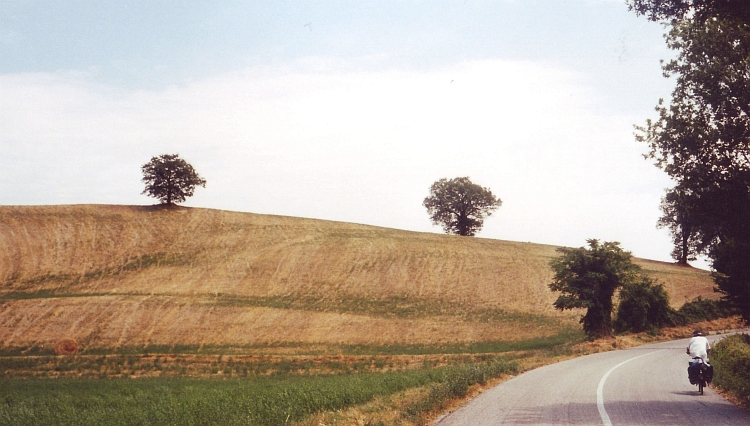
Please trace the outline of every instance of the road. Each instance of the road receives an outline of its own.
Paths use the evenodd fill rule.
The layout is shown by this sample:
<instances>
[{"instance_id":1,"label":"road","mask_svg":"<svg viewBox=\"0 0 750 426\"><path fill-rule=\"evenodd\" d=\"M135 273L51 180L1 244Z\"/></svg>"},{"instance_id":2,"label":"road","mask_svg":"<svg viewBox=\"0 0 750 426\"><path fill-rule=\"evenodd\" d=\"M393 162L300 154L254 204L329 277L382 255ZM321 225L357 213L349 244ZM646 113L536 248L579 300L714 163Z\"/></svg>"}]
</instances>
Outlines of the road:
<instances>
[{"instance_id":1,"label":"road","mask_svg":"<svg viewBox=\"0 0 750 426\"><path fill-rule=\"evenodd\" d=\"M437 421L435 426L535 425L750 425L750 413L735 407L708 387L703 396L699 395L696 386L690 385L687 376L688 357L685 353L687 339L591 355L538 368L513 378L485 392L462 407ZM709 341L714 341L721 336L709 336Z\"/></svg>"}]
</instances>

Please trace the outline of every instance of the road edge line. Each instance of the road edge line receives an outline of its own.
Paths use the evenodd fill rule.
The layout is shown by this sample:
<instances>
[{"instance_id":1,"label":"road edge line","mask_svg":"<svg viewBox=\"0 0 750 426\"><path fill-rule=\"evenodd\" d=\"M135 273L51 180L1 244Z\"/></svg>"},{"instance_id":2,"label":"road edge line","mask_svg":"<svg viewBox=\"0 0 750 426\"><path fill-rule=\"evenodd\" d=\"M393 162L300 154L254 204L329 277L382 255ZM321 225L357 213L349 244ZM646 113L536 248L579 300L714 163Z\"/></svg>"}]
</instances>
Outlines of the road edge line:
<instances>
[{"instance_id":1,"label":"road edge line","mask_svg":"<svg viewBox=\"0 0 750 426\"><path fill-rule=\"evenodd\" d=\"M603 389L604 385L609 375L614 371L623 365L633 360L660 352L667 349L654 350L655 351L644 354L631 358L620 363L613 367L604 374L598 385L596 393L597 399L597 407L604 426L613 426L604 406Z\"/></svg>"}]
</instances>

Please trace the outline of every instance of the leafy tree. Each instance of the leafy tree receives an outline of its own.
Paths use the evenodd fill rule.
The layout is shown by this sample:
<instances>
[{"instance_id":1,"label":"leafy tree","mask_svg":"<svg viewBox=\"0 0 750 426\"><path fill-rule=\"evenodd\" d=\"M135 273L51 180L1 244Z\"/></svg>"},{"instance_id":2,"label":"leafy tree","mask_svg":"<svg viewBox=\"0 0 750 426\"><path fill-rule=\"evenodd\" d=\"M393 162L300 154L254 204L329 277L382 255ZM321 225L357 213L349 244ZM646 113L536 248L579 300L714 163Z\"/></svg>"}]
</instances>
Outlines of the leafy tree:
<instances>
[{"instance_id":1,"label":"leafy tree","mask_svg":"<svg viewBox=\"0 0 750 426\"><path fill-rule=\"evenodd\" d=\"M628 0L627 2L630 10L634 11L639 15L647 15L650 20L657 21L683 20L691 17L699 22L703 22L710 18L725 18L736 19L750 24L750 6L746 0Z\"/></svg>"},{"instance_id":2,"label":"leafy tree","mask_svg":"<svg viewBox=\"0 0 750 426\"><path fill-rule=\"evenodd\" d=\"M692 222L694 222L696 213L695 200L692 191L679 188L675 188L668 191L666 195L662 198L661 209L663 214L659 219L657 223L657 228L668 228L672 234L674 247L672 256L680 265L688 265L688 262L696 260L696 256L701 250L701 246L698 231Z\"/></svg>"},{"instance_id":3,"label":"leafy tree","mask_svg":"<svg viewBox=\"0 0 750 426\"><path fill-rule=\"evenodd\" d=\"M631 262L631 253L623 250L617 242L605 242L601 245L597 239L587 239L589 247L573 248L558 248L559 256L550 262L554 275L553 281L549 286L550 290L562 293L554 303L554 307L560 310L585 308L586 312L580 320L588 337L592 338L611 335L612 324L613 297L617 289L634 282L639 278L640 268Z\"/></svg>"},{"instance_id":4,"label":"leafy tree","mask_svg":"<svg viewBox=\"0 0 750 426\"><path fill-rule=\"evenodd\" d=\"M717 290L723 293L725 300L738 309L746 323L750 323L750 230L745 223L743 229L731 236L723 239L714 249L712 253L713 261L712 266L714 270L712 275L717 286ZM750 219L750 215L745 217Z\"/></svg>"},{"instance_id":5,"label":"leafy tree","mask_svg":"<svg viewBox=\"0 0 750 426\"><path fill-rule=\"evenodd\" d=\"M623 286L620 292L620 301L618 305L615 323L615 329L618 333L628 331L637 332L669 326L676 324L678 316L675 310L670 307L668 295L661 284L655 284L649 277L643 277L639 281Z\"/></svg>"},{"instance_id":6,"label":"leafy tree","mask_svg":"<svg viewBox=\"0 0 750 426\"><path fill-rule=\"evenodd\" d=\"M750 136L750 85L750 28L731 24L724 21L709 21L703 25L687 22L675 23L667 38L669 47L680 52L678 58L668 62L664 67L665 75L677 77L670 105L666 107L661 100L656 108L660 118L655 121L647 120L647 126L640 128L639 140L647 142L651 148L649 156L684 188L710 189L714 185L720 185L737 177L747 179L750 148L747 141Z\"/></svg>"},{"instance_id":7,"label":"leafy tree","mask_svg":"<svg viewBox=\"0 0 750 426\"><path fill-rule=\"evenodd\" d=\"M667 38L668 46L678 52L678 56L664 65L665 75L677 77L670 104L666 107L660 100L657 110L660 118L639 129L638 139L650 145L649 157L677 182L677 187L691 193L689 214L692 226L700 240L699 245L711 259L715 282L725 298L739 308L745 320L750 322L750 142L750 26L732 19L717 18L703 21L687 19L673 22Z\"/></svg>"},{"instance_id":8,"label":"leafy tree","mask_svg":"<svg viewBox=\"0 0 750 426\"><path fill-rule=\"evenodd\" d=\"M488 189L471 182L468 177L460 177L449 180L444 178L437 181L430 187L430 195L424 199L423 204L427 209L433 223L437 225L441 225L446 233L464 236L474 236L483 226L484 218L491 215L503 202Z\"/></svg>"},{"instance_id":9,"label":"leafy tree","mask_svg":"<svg viewBox=\"0 0 750 426\"><path fill-rule=\"evenodd\" d=\"M143 176L142 180L146 185L143 193L158 199L163 203L170 206L185 201L187 197L193 196L195 187L200 186L205 187L206 181L198 175L192 166L177 155L166 154L156 157L152 157L150 161L142 166Z\"/></svg>"}]
</instances>

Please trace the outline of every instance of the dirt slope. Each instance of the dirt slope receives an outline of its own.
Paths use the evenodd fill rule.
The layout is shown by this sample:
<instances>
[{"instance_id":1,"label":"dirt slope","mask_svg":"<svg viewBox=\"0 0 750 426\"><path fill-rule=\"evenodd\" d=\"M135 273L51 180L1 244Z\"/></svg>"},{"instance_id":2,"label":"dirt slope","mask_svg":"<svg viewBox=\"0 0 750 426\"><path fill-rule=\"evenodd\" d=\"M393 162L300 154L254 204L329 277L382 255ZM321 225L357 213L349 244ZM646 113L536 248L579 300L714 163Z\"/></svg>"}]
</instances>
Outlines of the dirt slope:
<instances>
[{"instance_id":1,"label":"dirt slope","mask_svg":"<svg viewBox=\"0 0 750 426\"><path fill-rule=\"evenodd\" d=\"M547 263L556 255L554 246L403 231L348 223L202 209L88 205L0 207L0 347L38 345L66 337L78 340L83 346L104 347L152 344L204 344L238 346L280 344L425 344L508 340L553 334L577 321L574 313L559 313L550 307L556 296L546 288L552 276ZM699 295L715 298L707 272L660 262L636 261L664 283L676 305Z\"/></svg>"}]
</instances>

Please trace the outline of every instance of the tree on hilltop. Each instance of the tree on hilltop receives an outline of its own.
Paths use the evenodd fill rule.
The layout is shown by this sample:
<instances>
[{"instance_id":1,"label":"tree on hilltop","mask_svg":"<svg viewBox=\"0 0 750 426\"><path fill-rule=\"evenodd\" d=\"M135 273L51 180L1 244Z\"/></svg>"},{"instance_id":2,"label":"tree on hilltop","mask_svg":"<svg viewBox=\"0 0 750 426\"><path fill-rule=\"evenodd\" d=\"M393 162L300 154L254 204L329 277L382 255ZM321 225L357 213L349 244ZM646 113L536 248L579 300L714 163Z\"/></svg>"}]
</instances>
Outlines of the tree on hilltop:
<instances>
[{"instance_id":1,"label":"tree on hilltop","mask_svg":"<svg viewBox=\"0 0 750 426\"><path fill-rule=\"evenodd\" d=\"M482 228L484 219L501 206L502 201L493 194L489 189L473 183L466 177L460 177L449 180L444 178L437 181L430 187L430 195L424 199L423 204L426 208L433 223L437 225L441 225L446 233L464 236L473 236Z\"/></svg>"},{"instance_id":2,"label":"tree on hilltop","mask_svg":"<svg viewBox=\"0 0 750 426\"><path fill-rule=\"evenodd\" d=\"M191 165L184 160L180 158L178 154L165 154L157 157L152 157L150 161L142 166L143 177L142 181L147 185L142 193L159 199L162 203L170 206L185 201L187 197L193 196L195 187L200 186L205 187L207 181L200 177Z\"/></svg>"}]
</instances>

